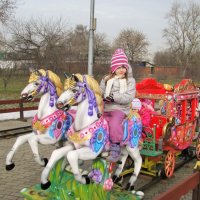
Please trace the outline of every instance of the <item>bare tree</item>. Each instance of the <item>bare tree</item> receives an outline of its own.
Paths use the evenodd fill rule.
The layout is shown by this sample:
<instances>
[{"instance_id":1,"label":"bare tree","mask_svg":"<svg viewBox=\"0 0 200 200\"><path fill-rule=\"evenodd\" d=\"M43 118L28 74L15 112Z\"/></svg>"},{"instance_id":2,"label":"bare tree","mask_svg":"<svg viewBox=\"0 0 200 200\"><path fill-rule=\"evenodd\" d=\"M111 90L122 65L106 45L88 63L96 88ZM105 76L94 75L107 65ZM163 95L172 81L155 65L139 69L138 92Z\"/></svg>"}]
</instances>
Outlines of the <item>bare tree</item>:
<instances>
[{"instance_id":1,"label":"bare tree","mask_svg":"<svg viewBox=\"0 0 200 200\"><path fill-rule=\"evenodd\" d=\"M10 53L7 54L7 59L16 60L28 60L31 62L36 63L39 67L43 65L51 69L52 67L56 70L55 66L59 68L59 65L64 65L65 60L62 56L66 56L67 33L68 33L63 22L61 18L57 20L48 19L50 20L46 21L39 19L32 19L26 22L22 21L16 21L9 26L9 30L12 37L7 43L7 45L10 49Z\"/></svg>"},{"instance_id":2,"label":"bare tree","mask_svg":"<svg viewBox=\"0 0 200 200\"><path fill-rule=\"evenodd\" d=\"M193 57L200 47L200 5L190 1L187 5L183 5L177 2L173 4L171 9L167 16L168 22L168 28L164 29L164 33L163 35L167 40L170 49L176 57L176 60L177 64L183 67L183 74L184 78L186 75L186 71L191 67L191 62L192 64Z\"/></svg>"},{"instance_id":3,"label":"bare tree","mask_svg":"<svg viewBox=\"0 0 200 200\"><path fill-rule=\"evenodd\" d=\"M158 51L155 53L153 61L155 65L164 66L176 66L176 62L174 54L169 50L165 50L161 51Z\"/></svg>"},{"instance_id":4,"label":"bare tree","mask_svg":"<svg viewBox=\"0 0 200 200\"><path fill-rule=\"evenodd\" d=\"M89 32L86 26L79 24L73 30L72 28L70 32L68 35L68 43L70 44L71 50L71 59L73 59L73 61L80 62L87 62L88 56L88 34ZM109 44L106 40L106 38L105 34L95 33L94 37L94 59L99 61L104 59L108 55L110 50L110 46Z\"/></svg>"},{"instance_id":5,"label":"bare tree","mask_svg":"<svg viewBox=\"0 0 200 200\"><path fill-rule=\"evenodd\" d=\"M111 51L111 47L110 43L106 40L106 35L101 33L97 33L95 34L94 45L94 63L96 62L105 64L106 63L109 61L110 62Z\"/></svg>"},{"instance_id":6,"label":"bare tree","mask_svg":"<svg viewBox=\"0 0 200 200\"><path fill-rule=\"evenodd\" d=\"M16 64L14 62L10 61L0 61L0 75L3 81L4 90L8 89L7 88L7 86L12 76L16 70Z\"/></svg>"},{"instance_id":7,"label":"bare tree","mask_svg":"<svg viewBox=\"0 0 200 200\"><path fill-rule=\"evenodd\" d=\"M0 0L0 22L3 24L5 24L9 18L10 18L13 13L14 9L16 8L16 4L17 0Z\"/></svg>"},{"instance_id":8,"label":"bare tree","mask_svg":"<svg viewBox=\"0 0 200 200\"><path fill-rule=\"evenodd\" d=\"M88 30L86 26L79 24L73 30L72 28L68 35L68 40L71 46L71 54L73 58L73 61L79 62L83 62L87 60L88 48Z\"/></svg>"},{"instance_id":9,"label":"bare tree","mask_svg":"<svg viewBox=\"0 0 200 200\"><path fill-rule=\"evenodd\" d=\"M114 41L114 43L113 45L115 48L118 47L124 48L126 52L129 59L132 63L141 59L146 55L148 51L147 46L148 48L149 43L145 35L142 33L136 30L130 29L125 29L120 32L118 36Z\"/></svg>"}]
</instances>

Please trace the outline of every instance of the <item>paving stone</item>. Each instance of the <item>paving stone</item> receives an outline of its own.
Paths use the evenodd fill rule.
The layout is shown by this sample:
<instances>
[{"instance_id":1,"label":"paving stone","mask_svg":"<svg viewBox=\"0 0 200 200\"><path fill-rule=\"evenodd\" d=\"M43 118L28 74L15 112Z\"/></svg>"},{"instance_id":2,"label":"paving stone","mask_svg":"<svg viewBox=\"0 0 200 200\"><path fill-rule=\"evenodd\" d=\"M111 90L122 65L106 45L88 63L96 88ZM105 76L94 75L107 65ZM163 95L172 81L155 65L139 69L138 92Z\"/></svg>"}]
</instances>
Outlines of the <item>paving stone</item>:
<instances>
[{"instance_id":1,"label":"paving stone","mask_svg":"<svg viewBox=\"0 0 200 200\"><path fill-rule=\"evenodd\" d=\"M6 155L12 147L15 141L16 141L16 137L12 138L6 139L0 139L0 177L1 181L0 186L0 200L21 200L24 198L20 194L21 189L25 187L29 187L35 184L40 182L40 178L43 168L35 162L29 145L25 144L19 148L13 160L16 166L13 170L9 172L5 170L5 164L4 166ZM164 180L154 185L148 189L144 191L145 195L144 200L152 200L158 195L172 187L179 182L185 178L193 173L193 168L195 164L195 159L193 161L187 164L182 168L176 171L174 177L170 179ZM49 146L39 145L39 149L41 154L45 157L49 158L52 152L55 148L55 146ZM142 184L148 181L149 177L144 176L140 176L136 183L137 185ZM188 194L181 198L181 200L191 200L192 196L192 192L188 193ZM0 122L0 127L2 124Z\"/></svg>"}]
</instances>

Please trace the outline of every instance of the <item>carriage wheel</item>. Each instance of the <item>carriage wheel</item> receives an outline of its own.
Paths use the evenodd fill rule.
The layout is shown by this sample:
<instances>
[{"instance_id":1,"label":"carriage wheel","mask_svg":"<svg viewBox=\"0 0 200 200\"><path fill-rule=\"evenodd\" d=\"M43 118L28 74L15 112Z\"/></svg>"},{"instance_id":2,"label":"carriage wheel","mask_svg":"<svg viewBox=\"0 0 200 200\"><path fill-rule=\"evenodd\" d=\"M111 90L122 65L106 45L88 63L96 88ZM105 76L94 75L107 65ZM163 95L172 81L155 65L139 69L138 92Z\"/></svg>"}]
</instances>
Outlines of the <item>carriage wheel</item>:
<instances>
[{"instance_id":1,"label":"carriage wheel","mask_svg":"<svg viewBox=\"0 0 200 200\"><path fill-rule=\"evenodd\" d=\"M172 176L174 171L175 165L175 155L172 151L168 151L167 155L166 155L164 164L165 170L165 174L167 178L173 177Z\"/></svg>"},{"instance_id":2,"label":"carriage wheel","mask_svg":"<svg viewBox=\"0 0 200 200\"><path fill-rule=\"evenodd\" d=\"M198 137L196 141L196 156L199 161L200 159L200 137Z\"/></svg>"}]
</instances>

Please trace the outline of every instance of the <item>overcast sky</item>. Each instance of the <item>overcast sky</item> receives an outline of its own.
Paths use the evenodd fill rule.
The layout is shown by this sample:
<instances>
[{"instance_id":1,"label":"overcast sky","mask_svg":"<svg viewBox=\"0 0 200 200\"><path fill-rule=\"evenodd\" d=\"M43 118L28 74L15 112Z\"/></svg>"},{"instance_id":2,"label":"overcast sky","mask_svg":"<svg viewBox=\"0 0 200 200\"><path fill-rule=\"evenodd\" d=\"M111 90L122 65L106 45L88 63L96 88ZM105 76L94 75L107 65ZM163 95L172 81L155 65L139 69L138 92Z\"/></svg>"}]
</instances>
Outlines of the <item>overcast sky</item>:
<instances>
[{"instance_id":1,"label":"overcast sky","mask_svg":"<svg viewBox=\"0 0 200 200\"><path fill-rule=\"evenodd\" d=\"M117 36L122 29L131 28L140 31L145 34L150 43L150 50L152 53L163 48L165 44L165 41L162 37L162 30L167 27L167 21L165 17L170 10L172 4L175 0L95 0L95 18L97 18L97 32L106 34L108 40L110 41ZM39 17L43 18L56 17L61 17L65 19L69 27L74 27L78 24L83 24L89 28L90 18L90 4L91 0L20 0L18 7L16 11L16 16L20 18L27 19L31 17ZM178 2L185 3L192 0L178 0ZM200 0L193 0L195 2L200 3Z\"/></svg>"}]
</instances>

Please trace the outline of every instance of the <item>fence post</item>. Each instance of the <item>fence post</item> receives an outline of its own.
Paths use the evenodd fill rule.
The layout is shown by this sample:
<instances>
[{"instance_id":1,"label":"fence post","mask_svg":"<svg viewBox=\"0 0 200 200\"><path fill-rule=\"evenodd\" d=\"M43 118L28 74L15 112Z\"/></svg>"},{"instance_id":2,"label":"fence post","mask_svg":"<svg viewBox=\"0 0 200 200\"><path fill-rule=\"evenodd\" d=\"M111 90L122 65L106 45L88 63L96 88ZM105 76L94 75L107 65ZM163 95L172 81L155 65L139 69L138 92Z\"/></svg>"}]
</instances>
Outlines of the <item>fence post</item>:
<instances>
[{"instance_id":1,"label":"fence post","mask_svg":"<svg viewBox=\"0 0 200 200\"><path fill-rule=\"evenodd\" d=\"M20 120L24 121L24 117L23 108L23 100L21 98L19 102L20 114Z\"/></svg>"}]
</instances>

